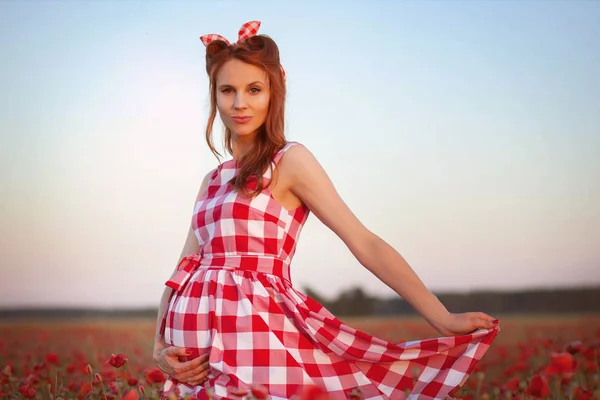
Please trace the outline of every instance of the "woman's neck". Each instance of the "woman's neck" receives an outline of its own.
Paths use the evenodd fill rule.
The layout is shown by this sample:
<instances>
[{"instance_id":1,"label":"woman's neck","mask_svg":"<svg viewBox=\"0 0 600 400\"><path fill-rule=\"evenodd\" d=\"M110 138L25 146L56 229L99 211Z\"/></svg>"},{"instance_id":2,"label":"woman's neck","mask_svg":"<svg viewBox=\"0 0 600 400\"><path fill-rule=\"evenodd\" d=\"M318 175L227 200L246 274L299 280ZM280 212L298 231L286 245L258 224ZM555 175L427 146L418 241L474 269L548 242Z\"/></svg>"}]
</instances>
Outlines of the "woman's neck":
<instances>
[{"instance_id":1,"label":"woman's neck","mask_svg":"<svg viewBox=\"0 0 600 400\"><path fill-rule=\"evenodd\" d=\"M255 135L246 135L243 137L237 137L232 134L232 148L233 152L232 157L237 162L251 151L255 146Z\"/></svg>"}]
</instances>

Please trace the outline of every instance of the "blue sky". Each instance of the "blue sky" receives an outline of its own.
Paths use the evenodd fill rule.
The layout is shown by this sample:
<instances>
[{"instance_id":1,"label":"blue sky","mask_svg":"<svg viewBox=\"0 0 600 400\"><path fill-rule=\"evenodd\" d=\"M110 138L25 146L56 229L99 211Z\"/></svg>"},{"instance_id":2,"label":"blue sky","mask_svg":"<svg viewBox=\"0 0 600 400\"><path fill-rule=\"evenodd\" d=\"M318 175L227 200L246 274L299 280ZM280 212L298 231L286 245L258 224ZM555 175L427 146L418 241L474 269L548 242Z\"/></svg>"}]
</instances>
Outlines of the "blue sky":
<instances>
[{"instance_id":1,"label":"blue sky","mask_svg":"<svg viewBox=\"0 0 600 400\"><path fill-rule=\"evenodd\" d=\"M156 306L182 248L201 178L217 164L203 140L209 99L201 34L218 33L236 41L238 28L248 20L262 20L261 30L277 41L288 79L287 136L308 146L325 168L340 194L365 225L397 249L433 291L461 291L600 284L600 165L600 3L592 1L472 1L230 2L9 1L0 3L0 225L1 306L38 305L69 305L113 307ZM363 268L336 236L312 215L305 226L292 267L292 279L299 288L310 286L327 297L358 284L370 293L389 296L394 293Z\"/></svg>"}]
</instances>

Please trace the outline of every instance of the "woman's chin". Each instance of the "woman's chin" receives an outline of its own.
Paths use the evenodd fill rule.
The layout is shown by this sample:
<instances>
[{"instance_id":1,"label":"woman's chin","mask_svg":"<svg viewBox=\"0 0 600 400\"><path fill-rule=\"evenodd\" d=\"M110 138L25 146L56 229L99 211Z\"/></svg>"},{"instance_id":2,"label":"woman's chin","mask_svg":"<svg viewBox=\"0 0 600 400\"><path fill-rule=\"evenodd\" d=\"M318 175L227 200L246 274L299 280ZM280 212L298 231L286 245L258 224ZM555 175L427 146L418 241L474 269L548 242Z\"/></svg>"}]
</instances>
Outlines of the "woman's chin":
<instances>
[{"instance_id":1,"label":"woman's chin","mask_svg":"<svg viewBox=\"0 0 600 400\"><path fill-rule=\"evenodd\" d=\"M232 133L236 136L241 138L244 137L249 137L253 135L256 131L256 129L249 129L244 128L240 129L232 130Z\"/></svg>"}]
</instances>

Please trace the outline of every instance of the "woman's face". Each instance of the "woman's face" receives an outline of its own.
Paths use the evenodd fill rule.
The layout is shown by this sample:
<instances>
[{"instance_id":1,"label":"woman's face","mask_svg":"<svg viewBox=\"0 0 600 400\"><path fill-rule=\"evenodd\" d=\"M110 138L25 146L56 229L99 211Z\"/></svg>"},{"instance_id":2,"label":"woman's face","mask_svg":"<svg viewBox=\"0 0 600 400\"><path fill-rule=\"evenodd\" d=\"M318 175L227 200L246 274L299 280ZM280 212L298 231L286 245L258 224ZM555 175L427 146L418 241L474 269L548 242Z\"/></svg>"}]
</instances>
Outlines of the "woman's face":
<instances>
[{"instance_id":1,"label":"woman's face","mask_svg":"<svg viewBox=\"0 0 600 400\"><path fill-rule=\"evenodd\" d=\"M231 130L232 134L241 137L247 136L249 138L255 135L257 131L265 122L269 105L270 96L266 73L263 69L236 59L232 59L226 62L221 68L216 78L216 96L218 112L225 126ZM248 117L243 119L236 119L236 117Z\"/></svg>"}]
</instances>

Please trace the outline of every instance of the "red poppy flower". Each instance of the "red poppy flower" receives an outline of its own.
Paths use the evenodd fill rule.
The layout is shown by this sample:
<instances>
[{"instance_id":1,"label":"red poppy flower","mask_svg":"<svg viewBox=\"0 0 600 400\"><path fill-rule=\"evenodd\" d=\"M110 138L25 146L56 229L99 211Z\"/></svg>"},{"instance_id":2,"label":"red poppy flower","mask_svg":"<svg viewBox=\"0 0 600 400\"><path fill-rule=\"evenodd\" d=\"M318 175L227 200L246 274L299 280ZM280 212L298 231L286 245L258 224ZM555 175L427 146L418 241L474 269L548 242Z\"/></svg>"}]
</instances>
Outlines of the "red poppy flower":
<instances>
[{"instance_id":1,"label":"red poppy flower","mask_svg":"<svg viewBox=\"0 0 600 400\"><path fill-rule=\"evenodd\" d=\"M136 390L129 390L122 398L122 400L139 400L139 398L138 394Z\"/></svg>"},{"instance_id":2,"label":"red poppy flower","mask_svg":"<svg viewBox=\"0 0 600 400\"><path fill-rule=\"evenodd\" d=\"M581 352L582 348L582 342L580 341L573 341L566 345L565 351L573 355L578 353Z\"/></svg>"},{"instance_id":3,"label":"red poppy flower","mask_svg":"<svg viewBox=\"0 0 600 400\"><path fill-rule=\"evenodd\" d=\"M25 380L25 383L29 385L35 385L35 384L39 383L40 379L37 375L33 374L29 374Z\"/></svg>"},{"instance_id":4,"label":"red poppy flower","mask_svg":"<svg viewBox=\"0 0 600 400\"><path fill-rule=\"evenodd\" d=\"M544 376L539 374L535 374L531 380L527 388L527 394L534 396L541 397L546 397L550 394L550 390L547 378Z\"/></svg>"},{"instance_id":5,"label":"red poppy flower","mask_svg":"<svg viewBox=\"0 0 600 400\"><path fill-rule=\"evenodd\" d=\"M596 357L597 352L600 356L600 354L597 350L597 348L592 345L590 345L583 349L582 349L581 353L586 360L590 361L594 361Z\"/></svg>"},{"instance_id":6,"label":"red poppy flower","mask_svg":"<svg viewBox=\"0 0 600 400\"><path fill-rule=\"evenodd\" d=\"M59 358L57 354L55 353L48 353L46 356L46 362L49 364L57 366L60 364Z\"/></svg>"},{"instance_id":7,"label":"red poppy flower","mask_svg":"<svg viewBox=\"0 0 600 400\"><path fill-rule=\"evenodd\" d=\"M594 395L594 393L590 390L580 386L579 386L577 387L576 387L573 393L574 394L574 398L578 400L592 400Z\"/></svg>"},{"instance_id":8,"label":"red poppy flower","mask_svg":"<svg viewBox=\"0 0 600 400\"><path fill-rule=\"evenodd\" d=\"M138 378L131 376L127 378L127 381L129 386L137 386L139 382Z\"/></svg>"},{"instance_id":9,"label":"red poppy flower","mask_svg":"<svg viewBox=\"0 0 600 400\"><path fill-rule=\"evenodd\" d=\"M111 354L111 355L110 359L106 362L116 368L119 368L125 364L128 360L123 354L120 353L115 356L115 354Z\"/></svg>"},{"instance_id":10,"label":"red poppy flower","mask_svg":"<svg viewBox=\"0 0 600 400\"><path fill-rule=\"evenodd\" d=\"M591 373L599 371L598 366L598 364L594 361L585 361L584 366L584 371L587 373Z\"/></svg>"},{"instance_id":11,"label":"red poppy flower","mask_svg":"<svg viewBox=\"0 0 600 400\"><path fill-rule=\"evenodd\" d=\"M519 387L521 379L518 377L514 377L508 381L503 385L503 389L508 390L512 392L515 392L519 390Z\"/></svg>"},{"instance_id":12,"label":"red poppy flower","mask_svg":"<svg viewBox=\"0 0 600 400\"><path fill-rule=\"evenodd\" d=\"M159 383L163 383L167 380L163 372L156 368L153 368L145 373L145 377L148 384Z\"/></svg>"},{"instance_id":13,"label":"red poppy flower","mask_svg":"<svg viewBox=\"0 0 600 400\"><path fill-rule=\"evenodd\" d=\"M36 393L36 392L31 386L26 384L27 385L23 385L18 388L19 391L24 397L29 398L34 398Z\"/></svg>"},{"instance_id":14,"label":"red poppy flower","mask_svg":"<svg viewBox=\"0 0 600 400\"><path fill-rule=\"evenodd\" d=\"M92 387L90 382L85 382L81 387L79 392L80 396L83 396L87 395L90 391Z\"/></svg>"},{"instance_id":15,"label":"red poppy flower","mask_svg":"<svg viewBox=\"0 0 600 400\"><path fill-rule=\"evenodd\" d=\"M117 373L115 369L113 368L109 368L111 369L103 369L102 374L104 380L108 382L116 380L117 376Z\"/></svg>"},{"instance_id":16,"label":"red poppy flower","mask_svg":"<svg viewBox=\"0 0 600 400\"><path fill-rule=\"evenodd\" d=\"M552 351L551 355L550 364L545 368L545 372L550 375L567 375L575 373L576 365L575 360L571 354L567 352L557 353Z\"/></svg>"}]
</instances>

